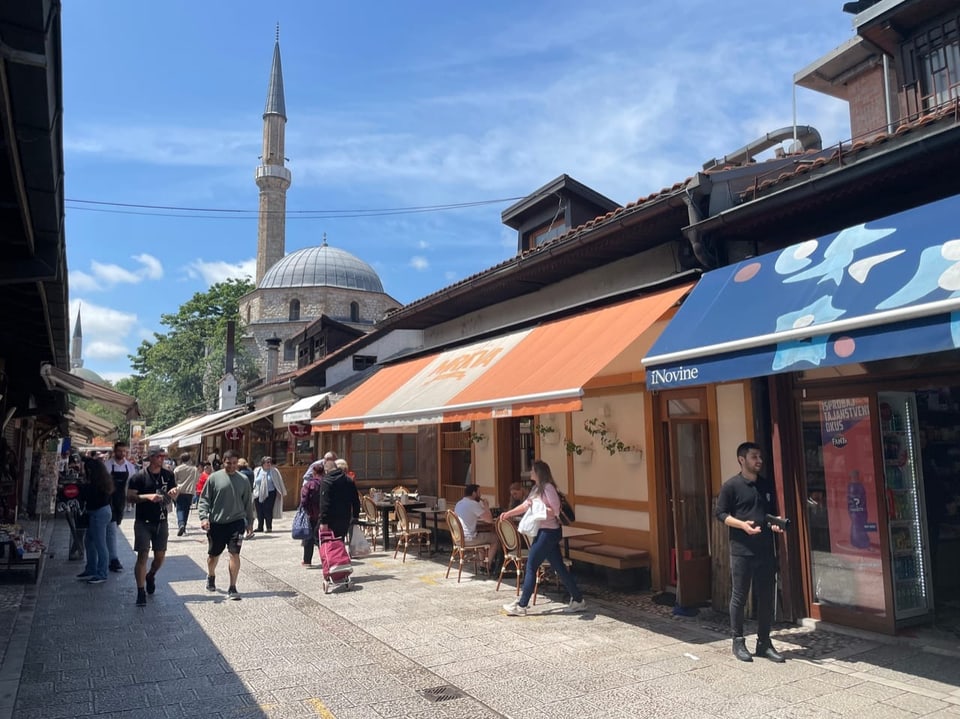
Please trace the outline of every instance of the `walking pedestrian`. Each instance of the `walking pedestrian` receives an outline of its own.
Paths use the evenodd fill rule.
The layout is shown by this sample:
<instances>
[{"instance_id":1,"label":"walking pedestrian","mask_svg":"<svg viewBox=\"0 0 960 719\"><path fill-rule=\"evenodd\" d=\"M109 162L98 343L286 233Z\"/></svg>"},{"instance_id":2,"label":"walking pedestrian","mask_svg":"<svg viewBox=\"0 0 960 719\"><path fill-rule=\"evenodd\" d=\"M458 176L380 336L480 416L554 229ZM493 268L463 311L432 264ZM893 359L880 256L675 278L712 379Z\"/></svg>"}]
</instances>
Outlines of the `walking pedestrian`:
<instances>
[{"instance_id":1,"label":"walking pedestrian","mask_svg":"<svg viewBox=\"0 0 960 719\"><path fill-rule=\"evenodd\" d=\"M342 469L337 466L336 459L324 459L324 476L321 483L320 496L320 523L318 529L322 531L331 530L336 537L346 537L349 530L354 520L359 518L360 510L359 496L353 483Z\"/></svg>"},{"instance_id":2,"label":"walking pedestrian","mask_svg":"<svg viewBox=\"0 0 960 719\"><path fill-rule=\"evenodd\" d=\"M261 466L255 474L254 485L254 495L256 503L257 517L257 525L256 532L263 532L265 524L267 533L272 533L273 520L282 518L282 504L286 491L282 477L278 469L273 464L272 457L266 456L261 459Z\"/></svg>"},{"instance_id":3,"label":"walking pedestrian","mask_svg":"<svg viewBox=\"0 0 960 719\"><path fill-rule=\"evenodd\" d=\"M114 489L113 479L102 462L97 459L85 458L82 462L87 481L85 488L86 511L89 523L84 538L84 545L86 556L86 565L84 570L77 578L91 584L100 584L106 582L108 574L109 556L107 541L107 528L111 521L111 502Z\"/></svg>"},{"instance_id":4,"label":"walking pedestrian","mask_svg":"<svg viewBox=\"0 0 960 719\"><path fill-rule=\"evenodd\" d=\"M323 461L311 464L301 489L301 505L309 518L310 522L310 536L302 541L303 551L301 566L311 566L315 546L318 540L318 534L320 522L320 498L322 482L324 475Z\"/></svg>"},{"instance_id":5,"label":"walking pedestrian","mask_svg":"<svg viewBox=\"0 0 960 719\"><path fill-rule=\"evenodd\" d=\"M180 456L180 464L173 470L177 485L178 492L176 500L176 511L178 523L178 529L177 536L183 536L186 531L186 526L197 489L197 482L199 478L199 468L195 465L189 452L183 452Z\"/></svg>"},{"instance_id":6,"label":"walking pedestrian","mask_svg":"<svg viewBox=\"0 0 960 719\"><path fill-rule=\"evenodd\" d=\"M251 485L252 490L255 478L254 471L250 468L246 459L241 457L238 461L238 471L246 477Z\"/></svg>"},{"instance_id":7,"label":"walking pedestrian","mask_svg":"<svg viewBox=\"0 0 960 719\"><path fill-rule=\"evenodd\" d=\"M547 560L571 596L571 601L563 610L567 613L583 612L587 605L578 586L564 563L560 547L562 533L559 518L561 502L549 465L541 460L535 460L530 475L534 485L528 497L516 507L500 514L498 521L505 521L514 516L521 515L531 507L534 499L540 499L546 507L546 519L541 521L538 532L530 548L524 573L524 581L520 597L512 603L502 606L508 615L526 616L529 601L536 585L537 573L543 562Z\"/></svg>"},{"instance_id":8,"label":"walking pedestrian","mask_svg":"<svg viewBox=\"0 0 960 719\"><path fill-rule=\"evenodd\" d=\"M104 464L113 479L114 491L111 502L111 520L106 527L106 538L109 557L109 570L113 572L121 572L123 568L119 558L117 547L117 534L127 506L127 487L129 479L140 470L127 458L128 446L126 442L117 441L114 445L111 457L105 460Z\"/></svg>"},{"instance_id":9,"label":"walking pedestrian","mask_svg":"<svg viewBox=\"0 0 960 719\"><path fill-rule=\"evenodd\" d=\"M780 664L786 659L774 649L769 636L773 617L776 564L774 534L783 532L779 526L769 524L765 517L776 514L776 500L773 484L759 475L763 462L760 446L752 442L743 442L737 449L737 460L740 466L740 472L724 483L720 490L716 507L716 518L729 528L729 545L732 588L729 609L734 656L740 661L753 662L752 657L746 646L744 634L744 607L751 584L757 603L757 635L756 656L762 656Z\"/></svg>"},{"instance_id":10,"label":"walking pedestrian","mask_svg":"<svg viewBox=\"0 0 960 719\"><path fill-rule=\"evenodd\" d=\"M221 555L226 548L229 555L229 576L228 599L240 600L237 584L240 567L240 553L244 536L253 527L254 513L252 489L245 476L238 471L238 453L231 449L223 453L223 468L210 475L200 495L198 510L202 529L207 532L208 546L207 575L206 590L216 592L216 569Z\"/></svg>"},{"instance_id":11,"label":"walking pedestrian","mask_svg":"<svg viewBox=\"0 0 960 719\"><path fill-rule=\"evenodd\" d=\"M128 500L136 503L134 529L134 549L137 554L135 569L137 592L136 606L146 606L146 594L152 595L156 588L155 578L164 561L168 542L168 523L167 518L171 503L177 496L177 486L173 473L163 467L163 461L166 455L165 450L158 447L148 449L145 468L130 478L127 493ZM149 571L146 566L152 546L153 558Z\"/></svg>"}]
</instances>

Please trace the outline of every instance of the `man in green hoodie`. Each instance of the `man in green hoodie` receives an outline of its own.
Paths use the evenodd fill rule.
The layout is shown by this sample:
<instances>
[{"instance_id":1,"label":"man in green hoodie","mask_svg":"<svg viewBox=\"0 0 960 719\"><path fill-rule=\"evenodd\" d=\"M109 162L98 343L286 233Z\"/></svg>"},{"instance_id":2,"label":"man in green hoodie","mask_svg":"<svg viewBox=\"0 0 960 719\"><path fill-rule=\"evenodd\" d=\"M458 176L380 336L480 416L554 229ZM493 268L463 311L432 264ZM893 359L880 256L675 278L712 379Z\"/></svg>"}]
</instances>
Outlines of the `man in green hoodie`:
<instances>
[{"instance_id":1,"label":"man in green hoodie","mask_svg":"<svg viewBox=\"0 0 960 719\"><path fill-rule=\"evenodd\" d=\"M235 601L241 598L236 587L240 566L240 552L244 535L253 528L255 513L251 486L245 476L239 472L239 454L234 450L227 450L223 455L223 468L210 475L203 487L198 504L198 512L202 529L207 532L208 544L208 556L207 591L216 592L215 571L221 554L226 548L229 554L229 580L228 598Z\"/></svg>"}]
</instances>

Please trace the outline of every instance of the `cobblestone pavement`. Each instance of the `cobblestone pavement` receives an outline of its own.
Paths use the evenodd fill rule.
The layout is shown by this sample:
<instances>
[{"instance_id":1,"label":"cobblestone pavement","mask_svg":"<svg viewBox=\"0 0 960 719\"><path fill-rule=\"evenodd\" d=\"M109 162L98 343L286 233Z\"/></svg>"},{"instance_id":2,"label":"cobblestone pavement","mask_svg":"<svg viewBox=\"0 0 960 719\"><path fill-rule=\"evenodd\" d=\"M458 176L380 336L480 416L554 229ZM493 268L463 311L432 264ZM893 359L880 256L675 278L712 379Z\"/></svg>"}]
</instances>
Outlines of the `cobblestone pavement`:
<instances>
[{"instance_id":1,"label":"cobblestone pavement","mask_svg":"<svg viewBox=\"0 0 960 719\"><path fill-rule=\"evenodd\" d=\"M275 532L245 543L239 587L243 601L226 601L225 558L216 595L204 591L205 538L194 525L184 538L171 537L169 555L145 610L136 608L130 544L132 521L123 522L125 572L96 587L74 581L81 563L66 561L67 528L57 524L38 590L28 588L12 634L25 636L22 671L10 692L8 715L23 719L94 716L121 719L193 717L218 718L358 717L564 719L568 717L835 717L960 717L960 646L932 651L870 635L852 636L805 627L779 626L773 639L789 660L782 666L761 659L747 665L733 659L721 616L706 612L694 619L674 619L646 593L615 592L585 580L589 612L563 615L561 597L548 591L526 617L507 617L499 608L514 597L512 584L494 592L496 582L465 571L461 582L444 578L447 557L395 559L382 551L356 562L352 589L322 594L320 569L300 567L300 544L289 539L289 518L275 525ZM12 670L4 663L0 680Z\"/></svg>"}]
</instances>

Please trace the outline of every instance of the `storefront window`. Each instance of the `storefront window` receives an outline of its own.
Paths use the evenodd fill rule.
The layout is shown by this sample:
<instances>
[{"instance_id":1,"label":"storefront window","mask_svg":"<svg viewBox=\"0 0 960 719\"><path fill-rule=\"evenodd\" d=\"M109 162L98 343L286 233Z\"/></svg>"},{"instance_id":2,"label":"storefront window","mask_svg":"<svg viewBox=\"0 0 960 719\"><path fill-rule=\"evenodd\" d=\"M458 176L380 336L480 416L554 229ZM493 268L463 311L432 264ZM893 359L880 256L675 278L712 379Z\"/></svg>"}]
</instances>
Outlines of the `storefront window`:
<instances>
[{"instance_id":1,"label":"storefront window","mask_svg":"<svg viewBox=\"0 0 960 719\"><path fill-rule=\"evenodd\" d=\"M869 397L855 397L802 402L802 416L808 521L814 601L823 605L853 610L882 617L886 612L880 539L878 530L879 510L874 455L874 433Z\"/></svg>"},{"instance_id":2,"label":"storefront window","mask_svg":"<svg viewBox=\"0 0 960 719\"><path fill-rule=\"evenodd\" d=\"M405 479L416 478L416 434L396 434L356 433L351 436L349 459L350 468L355 471L359 479Z\"/></svg>"}]
</instances>

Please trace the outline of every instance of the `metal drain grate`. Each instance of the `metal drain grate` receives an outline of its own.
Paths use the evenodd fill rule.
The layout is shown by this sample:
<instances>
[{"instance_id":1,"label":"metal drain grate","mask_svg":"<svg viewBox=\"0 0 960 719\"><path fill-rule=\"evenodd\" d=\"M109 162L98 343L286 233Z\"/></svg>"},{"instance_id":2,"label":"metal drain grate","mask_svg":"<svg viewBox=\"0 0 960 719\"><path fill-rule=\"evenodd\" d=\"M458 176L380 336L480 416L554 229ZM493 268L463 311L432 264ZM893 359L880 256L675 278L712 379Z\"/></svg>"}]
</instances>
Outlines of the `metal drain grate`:
<instances>
[{"instance_id":1,"label":"metal drain grate","mask_svg":"<svg viewBox=\"0 0 960 719\"><path fill-rule=\"evenodd\" d=\"M442 702L464 697L466 695L459 689L451 685L443 685L417 691L422 696L428 700L434 702Z\"/></svg>"}]
</instances>

